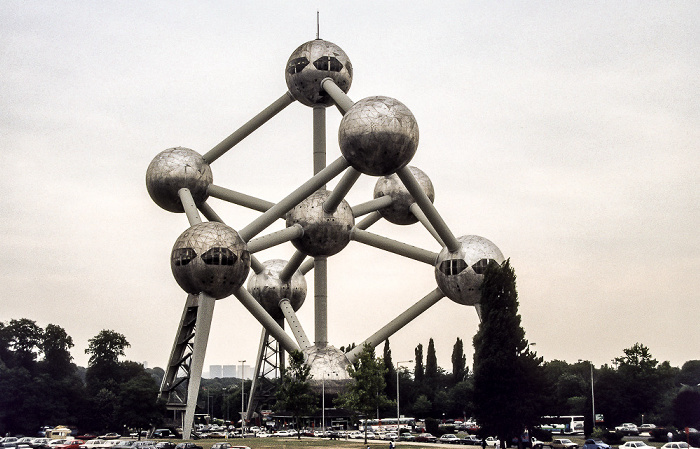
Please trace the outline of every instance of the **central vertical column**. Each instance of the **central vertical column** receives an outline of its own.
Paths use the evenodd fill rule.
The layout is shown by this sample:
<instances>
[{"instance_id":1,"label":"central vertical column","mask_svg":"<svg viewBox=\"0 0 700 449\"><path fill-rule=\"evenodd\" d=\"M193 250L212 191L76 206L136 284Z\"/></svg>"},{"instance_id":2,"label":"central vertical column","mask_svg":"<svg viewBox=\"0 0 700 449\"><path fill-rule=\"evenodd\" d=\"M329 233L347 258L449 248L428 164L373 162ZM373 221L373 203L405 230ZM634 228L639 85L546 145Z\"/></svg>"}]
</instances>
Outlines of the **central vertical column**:
<instances>
[{"instance_id":1,"label":"central vertical column","mask_svg":"<svg viewBox=\"0 0 700 449\"><path fill-rule=\"evenodd\" d=\"M327 257L315 257L314 262L314 273L315 313L315 347L322 348L326 346L328 342L327 331Z\"/></svg>"},{"instance_id":2,"label":"central vertical column","mask_svg":"<svg viewBox=\"0 0 700 449\"><path fill-rule=\"evenodd\" d=\"M327 332L327 257L315 257L314 262L314 305L315 313L314 317L315 323L315 345L318 347L325 347L328 341ZM326 167L326 108L323 106L317 106L313 108L313 153L314 175ZM321 189L326 189L325 184Z\"/></svg>"}]
</instances>

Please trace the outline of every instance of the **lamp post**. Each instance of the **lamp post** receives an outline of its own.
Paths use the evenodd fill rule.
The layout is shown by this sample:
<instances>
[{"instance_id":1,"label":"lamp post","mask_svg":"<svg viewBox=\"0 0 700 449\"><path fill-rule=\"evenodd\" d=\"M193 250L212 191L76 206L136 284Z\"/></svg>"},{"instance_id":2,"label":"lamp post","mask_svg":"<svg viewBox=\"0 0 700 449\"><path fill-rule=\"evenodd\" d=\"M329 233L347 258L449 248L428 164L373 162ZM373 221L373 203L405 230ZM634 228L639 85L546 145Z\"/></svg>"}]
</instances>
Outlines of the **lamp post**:
<instances>
[{"instance_id":1,"label":"lamp post","mask_svg":"<svg viewBox=\"0 0 700 449\"><path fill-rule=\"evenodd\" d=\"M396 395L397 417L397 439L400 435L400 410L399 401L400 395L399 376L399 372L400 364L405 363L410 363L414 360L408 360L404 361L397 362L396 367L396 385L397 391Z\"/></svg>"},{"instance_id":2,"label":"lamp post","mask_svg":"<svg viewBox=\"0 0 700 449\"><path fill-rule=\"evenodd\" d=\"M592 429L594 429L596 425L595 403L594 388L593 368L593 364L592 361L587 361L590 365L590 372L591 390L592 412ZM579 359L579 363L584 361Z\"/></svg>"},{"instance_id":3,"label":"lamp post","mask_svg":"<svg viewBox=\"0 0 700 449\"><path fill-rule=\"evenodd\" d=\"M244 431L244 419L245 421L244 414L245 414L244 407L244 364L247 360L240 360L239 363L241 363L241 437L243 437Z\"/></svg>"}]
</instances>

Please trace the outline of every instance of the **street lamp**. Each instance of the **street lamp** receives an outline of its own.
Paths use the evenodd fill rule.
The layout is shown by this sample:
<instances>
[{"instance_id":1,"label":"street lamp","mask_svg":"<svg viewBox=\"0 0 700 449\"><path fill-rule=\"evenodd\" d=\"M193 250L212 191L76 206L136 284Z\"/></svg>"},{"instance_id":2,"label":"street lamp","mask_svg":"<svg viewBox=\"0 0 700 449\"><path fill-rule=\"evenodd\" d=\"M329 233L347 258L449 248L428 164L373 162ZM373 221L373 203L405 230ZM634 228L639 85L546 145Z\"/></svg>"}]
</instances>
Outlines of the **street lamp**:
<instances>
[{"instance_id":1,"label":"street lamp","mask_svg":"<svg viewBox=\"0 0 700 449\"><path fill-rule=\"evenodd\" d=\"M592 429L594 429L596 425L595 403L594 388L593 368L593 364L592 361L587 361L590 365L590 371L591 389L592 411ZM579 359L579 363L584 361Z\"/></svg>"},{"instance_id":2,"label":"street lamp","mask_svg":"<svg viewBox=\"0 0 700 449\"><path fill-rule=\"evenodd\" d=\"M244 429L244 412L245 414L244 407L244 364L247 360L239 360L239 363L241 363L241 437L243 437Z\"/></svg>"},{"instance_id":3,"label":"street lamp","mask_svg":"<svg viewBox=\"0 0 700 449\"><path fill-rule=\"evenodd\" d=\"M396 367L396 385L397 391L396 396L397 418L397 437L400 436L400 411L399 400L400 396L399 379L399 372L400 364L405 363L410 363L414 360L403 361L397 362Z\"/></svg>"},{"instance_id":4,"label":"street lamp","mask_svg":"<svg viewBox=\"0 0 700 449\"><path fill-rule=\"evenodd\" d=\"M322 377L322 436L325 437L325 380L326 376L330 376L330 374L335 374L337 377L338 373L334 371L330 372L332 373L325 373Z\"/></svg>"}]
</instances>

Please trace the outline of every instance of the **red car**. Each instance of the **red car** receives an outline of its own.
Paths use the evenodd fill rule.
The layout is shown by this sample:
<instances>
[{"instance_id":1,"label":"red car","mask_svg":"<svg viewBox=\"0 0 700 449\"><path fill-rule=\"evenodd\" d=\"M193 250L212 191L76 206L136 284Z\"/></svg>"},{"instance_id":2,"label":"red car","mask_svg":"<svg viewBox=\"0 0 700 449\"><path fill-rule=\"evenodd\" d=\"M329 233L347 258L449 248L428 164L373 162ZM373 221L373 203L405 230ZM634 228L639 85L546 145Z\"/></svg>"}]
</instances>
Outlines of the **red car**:
<instances>
[{"instance_id":1,"label":"red car","mask_svg":"<svg viewBox=\"0 0 700 449\"><path fill-rule=\"evenodd\" d=\"M74 439L72 440L68 440L64 443L56 446L55 449L80 449L80 445L86 444L84 440Z\"/></svg>"}]
</instances>

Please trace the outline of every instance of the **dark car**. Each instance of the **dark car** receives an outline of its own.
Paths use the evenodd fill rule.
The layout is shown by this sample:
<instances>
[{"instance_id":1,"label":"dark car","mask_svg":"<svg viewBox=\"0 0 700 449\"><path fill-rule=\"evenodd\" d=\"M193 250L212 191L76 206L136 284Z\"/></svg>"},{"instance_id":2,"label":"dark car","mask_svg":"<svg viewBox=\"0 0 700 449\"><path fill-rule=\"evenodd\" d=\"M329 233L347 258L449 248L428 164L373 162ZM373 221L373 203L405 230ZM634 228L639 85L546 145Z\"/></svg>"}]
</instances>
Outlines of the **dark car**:
<instances>
[{"instance_id":1,"label":"dark car","mask_svg":"<svg viewBox=\"0 0 700 449\"><path fill-rule=\"evenodd\" d=\"M583 449L610 449L610 446L599 439L586 439L582 448Z\"/></svg>"},{"instance_id":2,"label":"dark car","mask_svg":"<svg viewBox=\"0 0 700 449\"><path fill-rule=\"evenodd\" d=\"M461 439L461 444L469 445L473 445L480 446L482 439L475 435L466 435L465 437Z\"/></svg>"},{"instance_id":3,"label":"dark car","mask_svg":"<svg viewBox=\"0 0 700 449\"><path fill-rule=\"evenodd\" d=\"M433 442L433 443L437 441L436 437L429 433L422 433L417 435L416 434L414 441L419 442Z\"/></svg>"}]
</instances>

